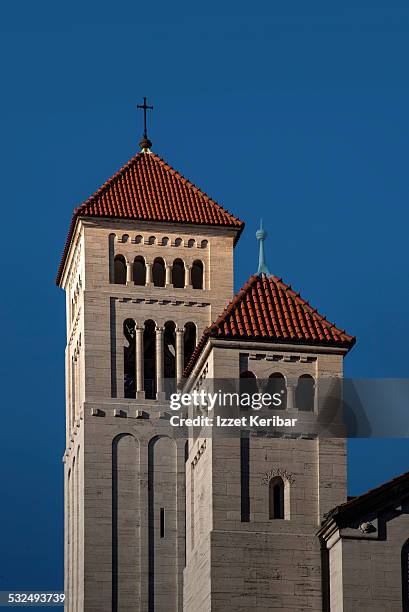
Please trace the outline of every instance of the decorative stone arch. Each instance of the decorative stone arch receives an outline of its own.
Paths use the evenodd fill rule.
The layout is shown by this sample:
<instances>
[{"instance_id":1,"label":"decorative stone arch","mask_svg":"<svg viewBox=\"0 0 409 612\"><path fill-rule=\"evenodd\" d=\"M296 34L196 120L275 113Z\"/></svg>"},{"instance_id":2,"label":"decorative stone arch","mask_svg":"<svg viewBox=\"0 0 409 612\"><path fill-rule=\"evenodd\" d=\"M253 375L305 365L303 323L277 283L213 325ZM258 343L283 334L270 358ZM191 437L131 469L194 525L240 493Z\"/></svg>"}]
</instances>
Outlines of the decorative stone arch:
<instances>
[{"instance_id":1,"label":"decorative stone arch","mask_svg":"<svg viewBox=\"0 0 409 612\"><path fill-rule=\"evenodd\" d=\"M186 246L189 248L191 248L195 247L196 244L196 240L194 238L190 238L192 239L189 239Z\"/></svg>"},{"instance_id":2,"label":"decorative stone arch","mask_svg":"<svg viewBox=\"0 0 409 612\"><path fill-rule=\"evenodd\" d=\"M208 240L205 239L201 241L200 246L200 247L204 249L208 247Z\"/></svg>"},{"instance_id":3,"label":"decorative stone arch","mask_svg":"<svg viewBox=\"0 0 409 612\"><path fill-rule=\"evenodd\" d=\"M123 234L121 238L121 242L123 243L127 243L129 239L129 235L127 234Z\"/></svg>"},{"instance_id":4,"label":"decorative stone arch","mask_svg":"<svg viewBox=\"0 0 409 612\"><path fill-rule=\"evenodd\" d=\"M143 242L143 236L141 235L137 235L135 238L135 244L142 244Z\"/></svg>"},{"instance_id":5,"label":"decorative stone arch","mask_svg":"<svg viewBox=\"0 0 409 612\"><path fill-rule=\"evenodd\" d=\"M147 243L149 245L155 245L156 243L156 236L152 235L148 238Z\"/></svg>"},{"instance_id":6,"label":"decorative stone arch","mask_svg":"<svg viewBox=\"0 0 409 612\"><path fill-rule=\"evenodd\" d=\"M169 245L170 240L169 237L166 236L162 238L161 243L162 246L166 246Z\"/></svg>"},{"instance_id":7,"label":"decorative stone arch","mask_svg":"<svg viewBox=\"0 0 409 612\"><path fill-rule=\"evenodd\" d=\"M179 247L183 245L183 241L181 237L179 237L175 239L174 244L175 247Z\"/></svg>"}]
</instances>

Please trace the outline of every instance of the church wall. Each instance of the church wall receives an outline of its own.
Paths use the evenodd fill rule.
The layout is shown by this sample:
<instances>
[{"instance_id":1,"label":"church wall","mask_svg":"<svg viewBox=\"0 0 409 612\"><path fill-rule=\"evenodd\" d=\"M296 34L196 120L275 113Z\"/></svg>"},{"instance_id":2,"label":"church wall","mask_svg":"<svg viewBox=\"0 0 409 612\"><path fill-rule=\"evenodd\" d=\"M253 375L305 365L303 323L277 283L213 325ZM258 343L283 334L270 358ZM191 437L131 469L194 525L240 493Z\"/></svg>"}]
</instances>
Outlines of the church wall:
<instances>
[{"instance_id":1,"label":"church wall","mask_svg":"<svg viewBox=\"0 0 409 612\"><path fill-rule=\"evenodd\" d=\"M402 514L386 522L385 540L377 538L377 533L369 534L366 538L363 534L358 538L350 536L350 528L348 532L349 538L341 530L342 542L342 571L344 612L354 612L358 609L363 612L397 612L402 610L402 585L401 552L402 548L409 536L409 514ZM341 608L334 608L334 610L341 610ZM379 526L375 520L374 525Z\"/></svg>"}]
</instances>

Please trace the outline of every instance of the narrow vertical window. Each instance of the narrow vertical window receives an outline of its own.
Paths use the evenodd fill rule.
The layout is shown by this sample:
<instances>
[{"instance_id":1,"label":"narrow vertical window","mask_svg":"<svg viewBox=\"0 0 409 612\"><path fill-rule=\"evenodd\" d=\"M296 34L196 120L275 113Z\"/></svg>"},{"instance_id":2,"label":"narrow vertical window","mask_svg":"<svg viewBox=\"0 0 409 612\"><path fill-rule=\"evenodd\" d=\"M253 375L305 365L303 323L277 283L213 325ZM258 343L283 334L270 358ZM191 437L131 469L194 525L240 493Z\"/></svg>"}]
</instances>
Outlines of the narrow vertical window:
<instances>
[{"instance_id":1,"label":"narrow vertical window","mask_svg":"<svg viewBox=\"0 0 409 612\"><path fill-rule=\"evenodd\" d=\"M154 286L163 287L165 286L165 264L163 259L159 257L155 258L152 269L153 282Z\"/></svg>"},{"instance_id":2,"label":"narrow vertical window","mask_svg":"<svg viewBox=\"0 0 409 612\"><path fill-rule=\"evenodd\" d=\"M146 283L146 267L144 258L142 256L138 256L134 258L133 271L133 280L135 285L144 286Z\"/></svg>"},{"instance_id":3,"label":"narrow vertical window","mask_svg":"<svg viewBox=\"0 0 409 612\"><path fill-rule=\"evenodd\" d=\"M405 543L402 548L401 555L401 570L402 592L402 608L403 612L409 612L409 538Z\"/></svg>"},{"instance_id":4,"label":"narrow vertical window","mask_svg":"<svg viewBox=\"0 0 409 612\"><path fill-rule=\"evenodd\" d=\"M184 262L179 258L174 260L172 268L172 283L175 288L184 288L185 275Z\"/></svg>"},{"instance_id":5,"label":"narrow vertical window","mask_svg":"<svg viewBox=\"0 0 409 612\"><path fill-rule=\"evenodd\" d=\"M315 388L315 379L310 375L306 374L299 377L297 384L295 395L296 408L301 411L314 412Z\"/></svg>"},{"instance_id":6,"label":"narrow vertical window","mask_svg":"<svg viewBox=\"0 0 409 612\"><path fill-rule=\"evenodd\" d=\"M275 477L270 480L269 485L269 519L284 519L284 493L285 491L283 479L280 477Z\"/></svg>"},{"instance_id":7,"label":"narrow vertical window","mask_svg":"<svg viewBox=\"0 0 409 612\"><path fill-rule=\"evenodd\" d=\"M186 367L195 349L196 345L196 326L193 322L189 322L185 324L184 341L184 367Z\"/></svg>"},{"instance_id":8,"label":"narrow vertical window","mask_svg":"<svg viewBox=\"0 0 409 612\"><path fill-rule=\"evenodd\" d=\"M165 510L162 506L160 509L160 538L164 538L165 536Z\"/></svg>"},{"instance_id":9,"label":"narrow vertical window","mask_svg":"<svg viewBox=\"0 0 409 612\"><path fill-rule=\"evenodd\" d=\"M240 442L240 451L241 473L241 522L250 522L250 484L249 479L250 471L249 467L250 455L250 441L248 432L242 432Z\"/></svg>"}]
</instances>

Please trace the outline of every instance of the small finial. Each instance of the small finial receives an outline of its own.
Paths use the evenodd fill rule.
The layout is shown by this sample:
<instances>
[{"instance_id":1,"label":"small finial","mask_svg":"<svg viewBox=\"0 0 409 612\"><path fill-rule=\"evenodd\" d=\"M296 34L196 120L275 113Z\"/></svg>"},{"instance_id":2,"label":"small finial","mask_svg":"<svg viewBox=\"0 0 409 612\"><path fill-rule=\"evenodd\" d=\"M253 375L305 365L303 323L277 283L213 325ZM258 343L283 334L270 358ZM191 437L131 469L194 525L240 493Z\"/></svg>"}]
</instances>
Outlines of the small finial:
<instances>
[{"instance_id":1,"label":"small finial","mask_svg":"<svg viewBox=\"0 0 409 612\"><path fill-rule=\"evenodd\" d=\"M265 262L264 242L267 237L267 233L263 228L262 219L260 219L260 227L256 233L256 237L259 242L259 253L258 274L263 274L270 275L269 271Z\"/></svg>"},{"instance_id":2,"label":"small finial","mask_svg":"<svg viewBox=\"0 0 409 612\"><path fill-rule=\"evenodd\" d=\"M147 152L151 149L152 144L147 135L147 110L153 110L153 106L147 106L147 97L143 97L144 101L143 105L137 105L137 109L143 109L144 113L144 130L143 137L139 144L143 152Z\"/></svg>"}]
</instances>

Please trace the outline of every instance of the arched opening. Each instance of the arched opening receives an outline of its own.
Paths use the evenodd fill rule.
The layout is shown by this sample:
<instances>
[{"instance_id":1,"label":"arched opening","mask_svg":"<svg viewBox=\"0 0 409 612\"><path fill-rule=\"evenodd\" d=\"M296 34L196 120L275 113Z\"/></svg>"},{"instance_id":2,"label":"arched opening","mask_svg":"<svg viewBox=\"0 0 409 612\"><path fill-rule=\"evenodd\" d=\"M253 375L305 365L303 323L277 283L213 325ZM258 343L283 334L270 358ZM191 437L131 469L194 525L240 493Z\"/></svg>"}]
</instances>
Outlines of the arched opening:
<instances>
[{"instance_id":1,"label":"arched opening","mask_svg":"<svg viewBox=\"0 0 409 612\"><path fill-rule=\"evenodd\" d=\"M162 240L162 244L163 246L167 246L169 243L169 238L167 237L163 237Z\"/></svg>"},{"instance_id":2,"label":"arched opening","mask_svg":"<svg viewBox=\"0 0 409 612\"><path fill-rule=\"evenodd\" d=\"M150 245L154 245L156 242L156 237L154 236L150 236L148 240L148 244Z\"/></svg>"},{"instance_id":3,"label":"arched opening","mask_svg":"<svg viewBox=\"0 0 409 612\"><path fill-rule=\"evenodd\" d=\"M126 284L126 263L125 259L123 255L116 255L114 259L114 284Z\"/></svg>"},{"instance_id":4,"label":"arched opening","mask_svg":"<svg viewBox=\"0 0 409 612\"><path fill-rule=\"evenodd\" d=\"M124 234L122 237L122 243L127 243L129 239L129 235L128 234Z\"/></svg>"},{"instance_id":5,"label":"arched opening","mask_svg":"<svg viewBox=\"0 0 409 612\"><path fill-rule=\"evenodd\" d=\"M199 260L194 260L191 270L191 280L193 289L203 289L203 263Z\"/></svg>"},{"instance_id":6,"label":"arched opening","mask_svg":"<svg viewBox=\"0 0 409 612\"><path fill-rule=\"evenodd\" d=\"M196 326L193 322L189 322L185 324L184 333L184 367L186 367L193 353L196 346Z\"/></svg>"},{"instance_id":7,"label":"arched opening","mask_svg":"<svg viewBox=\"0 0 409 612\"><path fill-rule=\"evenodd\" d=\"M195 242L197 242L193 239L189 239L187 244L188 248L193 248L195 246Z\"/></svg>"},{"instance_id":8,"label":"arched opening","mask_svg":"<svg viewBox=\"0 0 409 612\"><path fill-rule=\"evenodd\" d=\"M141 244L143 241L143 236L141 235L137 235L135 238L135 244Z\"/></svg>"},{"instance_id":9,"label":"arched opening","mask_svg":"<svg viewBox=\"0 0 409 612\"><path fill-rule=\"evenodd\" d=\"M154 286L163 287L165 286L165 267L164 260L159 257L154 260L153 264L152 269L153 282Z\"/></svg>"},{"instance_id":10,"label":"arched opening","mask_svg":"<svg viewBox=\"0 0 409 612\"><path fill-rule=\"evenodd\" d=\"M166 397L169 398L171 393L175 392L176 388L176 324L172 321L167 321L164 326L164 384Z\"/></svg>"},{"instance_id":11,"label":"arched opening","mask_svg":"<svg viewBox=\"0 0 409 612\"><path fill-rule=\"evenodd\" d=\"M208 245L208 241L206 240L202 240L201 243L201 248L207 248Z\"/></svg>"},{"instance_id":12,"label":"arched opening","mask_svg":"<svg viewBox=\"0 0 409 612\"><path fill-rule=\"evenodd\" d=\"M133 271L133 276L134 284L137 285L144 286L146 283L146 267L144 258L142 256L138 256L134 258Z\"/></svg>"},{"instance_id":13,"label":"arched opening","mask_svg":"<svg viewBox=\"0 0 409 612\"><path fill-rule=\"evenodd\" d=\"M182 260L178 258L174 260L172 268L172 283L175 288L184 288L184 277L185 275L184 264Z\"/></svg>"},{"instance_id":14,"label":"arched opening","mask_svg":"<svg viewBox=\"0 0 409 612\"><path fill-rule=\"evenodd\" d=\"M136 369L135 336L135 322L131 319L125 319L123 326L123 331L125 339L128 344L124 348L124 398L136 398L135 375Z\"/></svg>"},{"instance_id":15,"label":"arched opening","mask_svg":"<svg viewBox=\"0 0 409 612\"><path fill-rule=\"evenodd\" d=\"M285 494L284 480L278 476L271 479L269 483L269 519L284 519L284 507L285 502L284 498Z\"/></svg>"},{"instance_id":16,"label":"arched opening","mask_svg":"<svg viewBox=\"0 0 409 612\"><path fill-rule=\"evenodd\" d=\"M403 612L409 612L409 538L403 546L401 552L401 571L402 593L402 608Z\"/></svg>"},{"instance_id":17,"label":"arched opening","mask_svg":"<svg viewBox=\"0 0 409 612\"><path fill-rule=\"evenodd\" d=\"M179 236L179 238L176 238L175 241L175 246L178 247L182 245L182 240Z\"/></svg>"},{"instance_id":18,"label":"arched opening","mask_svg":"<svg viewBox=\"0 0 409 612\"><path fill-rule=\"evenodd\" d=\"M287 391L286 382L285 378L283 374L279 372L275 372L270 375L267 382L266 392L272 396L278 393L281 399L281 405L275 405L272 399L271 409L277 410L286 409L287 405Z\"/></svg>"},{"instance_id":19,"label":"arched opening","mask_svg":"<svg viewBox=\"0 0 409 612\"><path fill-rule=\"evenodd\" d=\"M153 320L147 320L144 325L144 334L143 338L144 354L144 379L145 397L148 399L154 399L156 396L156 367L155 340L156 326Z\"/></svg>"},{"instance_id":20,"label":"arched opening","mask_svg":"<svg viewBox=\"0 0 409 612\"><path fill-rule=\"evenodd\" d=\"M304 374L299 377L295 393L295 400L296 408L301 411L314 412L315 388L315 381L313 377L308 374Z\"/></svg>"},{"instance_id":21,"label":"arched opening","mask_svg":"<svg viewBox=\"0 0 409 612\"><path fill-rule=\"evenodd\" d=\"M251 371L247 371L249 370L240 373L240 380L239 384L240 400L241 410L246 410L250 409L252 396L256 393L258 393L258 387L257 380L255 374Z\"/></svg>"}]
</instances>

